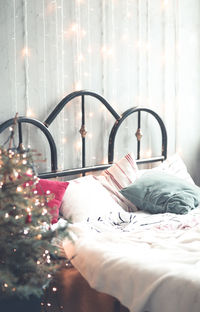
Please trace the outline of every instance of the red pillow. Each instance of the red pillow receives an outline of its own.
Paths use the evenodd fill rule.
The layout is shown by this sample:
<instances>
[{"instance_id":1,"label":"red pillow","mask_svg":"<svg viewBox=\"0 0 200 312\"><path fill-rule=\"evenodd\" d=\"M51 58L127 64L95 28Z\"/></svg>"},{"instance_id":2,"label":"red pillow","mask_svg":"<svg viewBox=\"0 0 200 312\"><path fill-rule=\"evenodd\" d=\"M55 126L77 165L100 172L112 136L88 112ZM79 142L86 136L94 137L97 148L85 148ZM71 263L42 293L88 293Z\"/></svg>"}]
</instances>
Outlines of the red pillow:
<instances>
[{"instance_id":1,"label":"red pillow","mask_svg":"<svg viewBox=\"0 0 200 312\"><path fill-rule=\"evenodd\" d=\"M40 179L38 183L36 185L36 189L39 195L42 195L47 194L47 191L50 191L50 194L54 194L54 198L47 203L47 205L51 208L50 210L51 215L52 213L52 218L51 223L53 224L57 222L58 221L59 211L60 206L66 189L69 183L70 182L54 181L55 180Z\"/></svg>"}]
</instances>

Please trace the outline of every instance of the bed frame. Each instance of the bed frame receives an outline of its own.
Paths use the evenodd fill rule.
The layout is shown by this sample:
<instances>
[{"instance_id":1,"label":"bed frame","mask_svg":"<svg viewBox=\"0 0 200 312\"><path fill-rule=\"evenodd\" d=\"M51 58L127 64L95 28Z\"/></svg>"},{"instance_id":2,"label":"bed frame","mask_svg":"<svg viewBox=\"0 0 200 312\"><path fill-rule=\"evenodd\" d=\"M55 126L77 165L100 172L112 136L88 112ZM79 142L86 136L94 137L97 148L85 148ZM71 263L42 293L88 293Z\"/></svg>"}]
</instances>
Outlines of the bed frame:
<instances>
[{"instance_id":1,"label":"bed frame","mask_svg":"<svg viewBox=\"0 0 200 312\"><path fill-rule=\"evenodd\" d=\"M134 107L127 110L121 115L118 114L105 98L98 94L90 91L83 90L71 93L62 99L55 107L44 122L23 116L12 118L4 122L0 126L0 134L9 127L11 127L10 135L6 143L9 142L13 142L14 134L18 128L18 143L13 147L19 150L23 149L23 124L31 124L36 127L45 135L49 147L51 163L51 172L43 172L37 175L41 178L55 178L80 174L84 175L88 172L107 169L112 165L114 158L114 151L116 135L120 127L127 117L133 114L136 115L136 119L137 123L135 135L137 146L137 157L136 162L139 164L151 163L165 160L167 156L167 135L165 126L162 120L157 113L147 108ZM54 120L68 103L77 97L81 97L81 110L82 116L81 121L80 132L82 143L82 164L80 168L68 169L62 171L58 171L57 153L57 149L52 133L51 135L50 126ZM110 133L108 143L108 163L94 166L86 166L86 143L87 135L85 119L85 113L86 97L88 96L95 98L107 109L110 114L114 117L115 121ZM53 302L55 311L60 311L59 306L66 303L66 307L68 307L70 303L74 305L73 296L73 292L79 290L82 295L89 295L90 300L88 301L91 305L94 300L95 311L97 306L103 307L101 310L117 312L126 312L129 310L121 305L119 301L113 297L98 292L91 288L76 269L71 268L75 275L70 275L72 272L65 267L64 274L59 277L60 272L54 281L63 287L58 287L62 293L56 294L52 297L51 287L47 289L47 294L45 295L44 302L45 300ZM141 118L143 111L153 116L158 123L161 134L161 142L160 155L151 158L141 159L141 148L142 132L141 128L142 118ZM73 288L67 284L68 280L71 283L75 283Z\"/></svg>"},{"instance_id":2,"label":"bed frame","mask_svg":"<svg viewBox=\"0 0 200 312\"><path fill-rule=\"evenodd\" d=\"M165 126L162 120L157 113L152 110L147 108L135 107L130 108L120 115L114 109L105 98L98 94L87 90L82 90L70 93L59 102L44 122L42 122L36 119L20 116L14 119L12 118L4 122L0 126L0 134L6 129L13 126L14 122L17 124L19 141L17 148L20 149L23 145L23 136L22 125L26 123L34 125L42 131L46 138L50 149L51 165L51 172L43 172L38 175L41 178L51 178L75 175L80 174L85 175L85 173L94 171L107 169L113 163L114 157L115 138L119 128L127 117L133 114L137 114L137 127L135 135L137 142L137 158L136 163L141 164L150 163L164 160L167 156L167 135ZM57 155L57 148L53 137L49 128L51 124L66 105L71 101L77 97L81 97L81 111L82 115L81 120L81 126L79 131L82 139L82 165L80 168L61 170L63 171L58 171ZM104 105L111 115L115 118L115 122L110 132L108 144L108 164L97 165L93 166L86 166L86 142L87 134L85 120L85 102L87 96L94 97L103 105ZM155 157L142 159L141 156L141 141L142 137L141 124L141 113L146 112L153 116L159 125L161 133L161 154ZM13 130L12 130L10 136L14 135Z\"/></svg>"}]
</instances>

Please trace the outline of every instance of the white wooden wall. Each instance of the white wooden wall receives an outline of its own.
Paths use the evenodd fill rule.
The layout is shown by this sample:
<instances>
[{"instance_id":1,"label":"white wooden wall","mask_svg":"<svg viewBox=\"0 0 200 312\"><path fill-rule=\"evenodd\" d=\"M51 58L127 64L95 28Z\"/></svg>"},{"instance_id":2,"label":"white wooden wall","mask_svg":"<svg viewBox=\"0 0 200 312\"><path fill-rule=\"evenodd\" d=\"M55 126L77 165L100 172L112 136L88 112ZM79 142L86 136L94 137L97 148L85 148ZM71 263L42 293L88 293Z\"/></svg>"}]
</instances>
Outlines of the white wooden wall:
<instances>
[{"instance_id":1,"label":"white wooden wall","mask_svg":"<svg viewBox=\"0 0 200 312\"><path fill-rule=\"evenodd\" d=\"M43 121L56 104L67 94L77 89L88 89L102 94L121 113L129 107L139 105L154 109L163 117L168 131L169 141L169 155L179 151L196 182L200 184L199 148L200 112L200 4L199 0L56 0L0 0L0 123L11 117L17 112L21 115L28 115ZM59 168L76 167L81 163L79 152L80 133L74 130L74 126L80 127L80 104L75 100L60 115L51 127L56 141L59 146ZM107 142L106 137L114 120L95 101L89 100L87 105L88 133L88 163L100 163L107 157ZM116 159L134 147L122 134L117 147ZM28 142L34 137L34 145L41 149L45 157L47 152L41 139L37 139L33 130L27 128ZM128 139L134 133L129 122L125 126ZM147 153L153 152L147 149Z\"/></svg>"}]
</instances>

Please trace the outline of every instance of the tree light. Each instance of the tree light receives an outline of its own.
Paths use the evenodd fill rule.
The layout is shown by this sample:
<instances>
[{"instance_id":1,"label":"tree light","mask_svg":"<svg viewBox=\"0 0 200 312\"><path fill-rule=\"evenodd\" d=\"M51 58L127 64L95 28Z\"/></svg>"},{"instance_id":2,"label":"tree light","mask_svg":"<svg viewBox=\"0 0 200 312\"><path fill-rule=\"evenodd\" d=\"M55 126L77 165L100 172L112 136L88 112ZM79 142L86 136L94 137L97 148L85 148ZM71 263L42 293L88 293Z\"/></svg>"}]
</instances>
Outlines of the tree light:
<instances>
[{"instance_id":1,"label":"tree light","mask_svg":"<svg viewBox=\"0 0 200 312\"><path fill-rule=\"evenodd\" d=\"M29 168L26 172L27 175L32 175L32 173L33 173L31 169Z\"/></svg>"},{"instance_id":2,"label":"tree light","mask_svg":"<svg viewBox=\"0 0 200 312\"><path fill-rule=\"evenodd\" d=\"M48 209L44 208L42 214L43 215L47 214L47 210Z\"/></svg>"},{"instance_id":3,"label":"tree light","mask_svg":"<svg viewBox=\"0 0 200 312\"><path fill-rule=\"evenodd\" d=\"M17 187L17 192L22 192L22 187L20 186Z\"/></svg>"}]
</instances>

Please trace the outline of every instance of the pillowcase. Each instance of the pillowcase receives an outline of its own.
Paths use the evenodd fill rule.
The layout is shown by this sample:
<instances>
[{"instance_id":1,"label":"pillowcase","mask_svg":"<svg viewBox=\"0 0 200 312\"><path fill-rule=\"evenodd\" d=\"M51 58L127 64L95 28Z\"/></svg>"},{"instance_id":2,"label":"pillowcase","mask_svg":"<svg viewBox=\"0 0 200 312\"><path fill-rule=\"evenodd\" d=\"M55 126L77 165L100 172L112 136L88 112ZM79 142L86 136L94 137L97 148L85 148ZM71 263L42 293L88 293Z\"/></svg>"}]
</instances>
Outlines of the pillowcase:
<instances>
[{"instance_id":1,"label":"pillowcase","mask_svg":"<svg viewBox=\"0 0 200 312\"><path fill-rule=\"evenodd\" d=\"M131 152L114 164L109 168L101 173L103 174L101 175L105 176L108 182L114 189L118 191L125 187L134 182L137 176L138 167L137 166L134 155Z\"/></svg>"},{"instance_id":2,"label":"pillowcase","mask_svg":"<svg viewBox=\"0 0 200 312\"><path fill-rule=\"evenodd\" d=\"M129 212L134 212L138 210L134 204L132 203L127 199L111 184L109 180L107 180L106 176L100 175L98 176L94 176L95 179L99 181L104 188L108 191L110 195L116 202L118 204L126 211Z\"/></svg>"},{"instance_id":3,"label":"pillowcase","mask_svg":"<svg viewBox=\"0 0 200 312\"><path fill-rule=\"evenodd\" d=\"M135 159L134 154L130 153L129 153L118 161L118 162L114 164L108 169L102 172L101 175L95 177L106 189L110 194L115 201L126 211L137 211L137 208L118 191L125 187L134 182L137 176L138 168Z\"/></svg>"},{"instance_id":4,"label":"pillowcase","mask_svg":"<svg viewBox=\"0 0 200 312\"><path fill-rule=\"evenodd\" d=\"M52 180L44 179L39 179L38 183L36 185L36 189L39 195L43 195L52 193L53 195L54 193L54 197L52 200L48 201L47 205L51 208L50 211L49 211L52 216L51 224L57 223L59 215L59 210L62 200L63 197L67 187L68 187L69 183L70 182L65 182Z\"/></svg>"},{"instance_id":5,"label":"pillowcase","mask_svg":"<svg viewBox=\"0 0 200 312\"><path fill-rule=\"evenodd\" d=\"M163 172L171 174L183 179L193 184L195 184L192 178L188 172L185 164L181 158L178 154L175 154L171 156L166 160L162 162L162 163L154 168L150 169L138 170L138 177L147 172L156 171L163 171Z\"/></svg>"},{"instance_id":6,"label":"pillowcase","mask_svg":"<svg viewBox=\"0 0 200 312\"><path fill-rule=\"evenodd\" d=\"M197 186L187 182L182 179L166 173L155 171L154 172L146 173L139 178L134 183L127 187L121 190L121 193L133 203L137 206L138 209L146 211L152 213L162 213L166 212L180 214L185 214L199 205L200 199L200 188Z\"/></svg>"},{"instance_id":7,"label":"pillowcase","mask_svg":"<svg viewBox=\"0 0 200 312\"><path fill-rule=\"evenodd\" d=\"M99 218L115 214L118 215L118 213L126 213L113 199L110 195L108 191L103 187L99 181L95 179L92 175L88 175L90 176L83 177L70 181L69 185L63 197L62 203L60 209L61 214L66 218L71 217L73 222L78 222L85 221L89 218L99 219Z\"/></svg>"}]
</instances>

